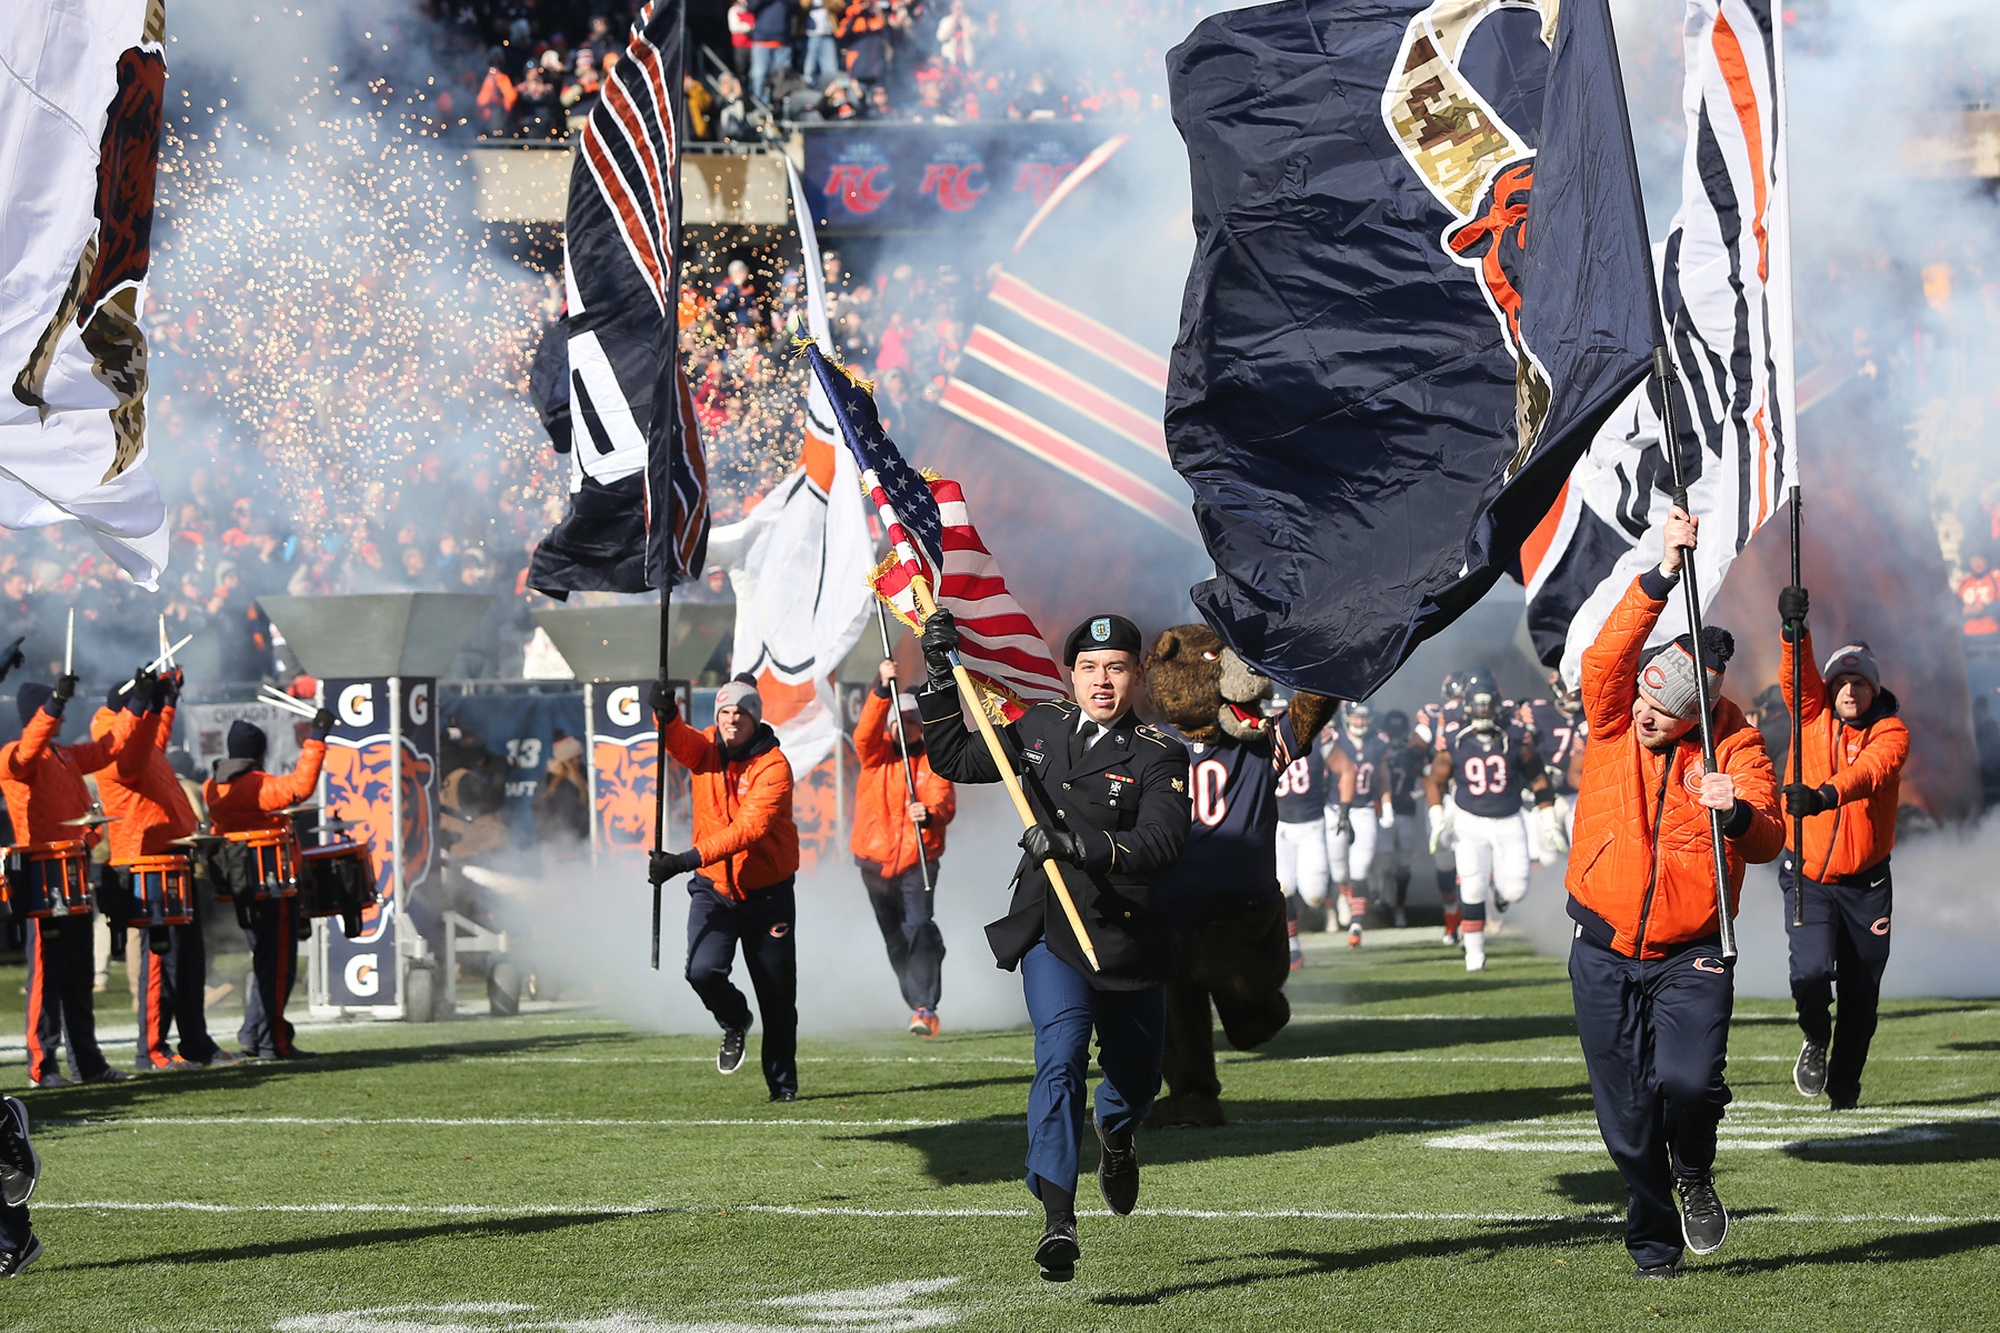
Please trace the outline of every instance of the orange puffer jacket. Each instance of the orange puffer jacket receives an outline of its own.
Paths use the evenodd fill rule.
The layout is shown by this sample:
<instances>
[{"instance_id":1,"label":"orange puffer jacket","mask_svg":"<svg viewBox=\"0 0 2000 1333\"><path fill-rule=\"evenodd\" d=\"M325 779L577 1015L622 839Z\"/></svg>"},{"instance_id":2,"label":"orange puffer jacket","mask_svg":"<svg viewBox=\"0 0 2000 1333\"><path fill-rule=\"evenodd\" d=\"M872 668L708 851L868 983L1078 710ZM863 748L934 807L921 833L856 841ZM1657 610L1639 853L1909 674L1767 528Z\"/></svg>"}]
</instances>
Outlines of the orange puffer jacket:
<instances>
[{"instance_id":1,"label":"orange puffer jacket","mask_svg":"<svg viewBox=\"0 0 2000 1333\"><path fill-rule=\"evenodd\" d=\"M1909 729L1896 715L1896 696L1884 690L1861 726L1849 726L1838 718L1817 665L1808 631L1802 668L1802 722L1804 782L1813 787L1831 787L1837 798L1836 808L1804 820L1803 864L1807 877L1824 883L1868 870L1889 856L1894 844L1902 767L1909 753ZM1783 642L1779 678L1790 707L1794 644ZM1793 820L1785 819L1787 846L1792 843ZM1791 755L1784 756L1786 771L1791 774Z\"/></svg>"},{"instance_id":2,"label":"orange puffer jacket","mask_svg":"<svg viewBox=\"0 0 2000 1333\"><path fill-rule=\"evenodd\" d=\"M1663 755L1642 747L1631 724L1639 661L1672 586L1651 571L1629 588L1582 659L1582 692L1591 741L1584 757L1567 878L1571 916L1599 942L1628 957L1665 958L1678 946L1710 938L1718 933L1709 811L1698 802L1703 753L1696 728ZM1737 807L1726 823L1730 910L1734 916L1746 865L1774 860L1784 843L1774 771L1759 733L1732 702L1722 698L1712 712L1718 767L1736 780Z\"/></svg>"},{"instance_id":3,"label":"orange puffer jacket","mask_svg":"<svg viewBox=\"0 0 2000 1333\"><path fill-rule=\"evenodd\" d=\"M702 858L701 875L726 897L741 899L749 892L779 884L796 873L800 862L798 836L793 814L791 768L769 726L761 723L745 754L726 760L714 731L698 731L676 716L662 731L671 758L689 770L692 778L694 848Z\"/></svg>"},{"instance_id":4,"label":"orange puffer jacket","mask_svg":"<svg viewBox=\"0 0 2000 1333\"><path fill-rule=\"evenodd\" d=\"M179 851L171 843L196 831L199 819L165 754L175 716L175 708L169 705L158 712L153 745L143 748L135 778L124 762L97 771L100 802L115 822L108 826L111 864L124 867L140 857ZM113 735L122 715L101 707L92 718L91 730L94 740Z\"/></svg>"},{"instance_id":5,"label":"orange puffer jacket","mask_svg":"<svg viewBox=\"0 0 2000 1333\"><path fill-rule=\"evenodd\" d=\"M886 729L892 700L873 689L866 696L853 738L859 763L850 850L857 861L891 880L917 865L919 834L908 815L909 789L898 744ZM955 814L955 790L952 783L933 772L921 747L911 756L918 798L930 816L920 832L924 859L936 864L945 849L945 829Z\"/></svg>"}]
</instances>

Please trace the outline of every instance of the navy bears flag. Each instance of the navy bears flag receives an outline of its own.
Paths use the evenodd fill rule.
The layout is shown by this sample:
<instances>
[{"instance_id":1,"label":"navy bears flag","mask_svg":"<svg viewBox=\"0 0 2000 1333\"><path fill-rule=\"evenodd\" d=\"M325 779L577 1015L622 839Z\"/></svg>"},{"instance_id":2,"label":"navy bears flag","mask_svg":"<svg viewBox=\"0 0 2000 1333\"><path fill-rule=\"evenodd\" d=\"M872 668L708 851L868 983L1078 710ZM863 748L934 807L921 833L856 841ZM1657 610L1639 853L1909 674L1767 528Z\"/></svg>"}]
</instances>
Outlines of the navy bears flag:
<instances>
[{"instance_id":1,"label":"navy bears flag","mask_svg":"<svg viewBox=\"0 0 2000 1333\"><path fill-rule=\"evenodd\" d=\"M1195 491L1195 516L1217 575L1192 591L1199 610L1243 658L1288 686L1351 699L1369 696L1419 644L1473 605L1513 563L1601 423L1646 375L1659 321L1627 114L1606 0L1407 0L1361 5L1345 0L1293 0L1210 17L1168 57L1174 116L1190 155L1197 243L1171 366L1165 429L1174 464Z\"/></svg>"},{"instance_id":2,"label":"navy bears flag","mask_svg":"<svg viewBox=\"0 0 2000 1333\"><path fill-rule=\"evenodd\" d=\"M572 168L565 237L567 430L559 429L551 390L539 395L558 450L572 454L572 487L566 514L534 552L529 585L561 600L571 591L667 589L702 572L708 526L706 467L690 395L678 353L683 0L664 0L640 10L625 53L605 79L599 103L591 110Z\"/></svg>"}]
</instances>

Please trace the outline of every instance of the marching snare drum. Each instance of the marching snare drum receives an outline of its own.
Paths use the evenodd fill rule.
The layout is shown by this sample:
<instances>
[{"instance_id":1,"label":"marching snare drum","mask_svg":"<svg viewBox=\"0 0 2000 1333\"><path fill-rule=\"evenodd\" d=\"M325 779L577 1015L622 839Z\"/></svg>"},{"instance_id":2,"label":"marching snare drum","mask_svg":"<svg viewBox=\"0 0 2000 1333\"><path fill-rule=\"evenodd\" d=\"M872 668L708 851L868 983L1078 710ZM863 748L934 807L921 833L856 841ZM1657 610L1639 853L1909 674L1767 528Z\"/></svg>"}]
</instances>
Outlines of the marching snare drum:
<instances>
[{"instance_id":1,"label":"marching snare drum","mask_svg":"<svg viewBox=\"0 0 2000 1333\"><path fill-rule=\"evenodd\" d=\"M297 895L299 877L297 840L290 827L279 829L262 829L223 834L229 846L224 849L225 881L229 893L217 893L218 900L229 901L238 893L247 891L250 901L260 901Z\"/></svg>"},{"instance_id":2,"label":"marching snare drum","mask_svg":"<svg viewBox=\"0 0 2000 1333\"><path fill-rule=\"evenodd\" d=\"M375 873L368 845L345 840L303 850L300 880L300 898L303 914L310 917L342 917L343 932L351 939L360 933L362 911L376 902Z\"/></svg>"},{"instance_id":3,"label":"marching snare drum","mask_svg":"<svg viewBox=\"0 0 2000 1333\"><path fill-rule=\"evenodd\" d=\"M128 865L132 884L131 926L143 928L155 928L190 925L194 920L193 874L190 859L184 852L140 857Z\"/></svg>"},{"instance_id":4,"label":"marching snare drum","mask_svg":"<svg viewBox=\"0 0 2000 1333\"><path fill-rule=\"evenodd\" d=\"M94 910L95 900L91 882L88 844L81 839L8 847L5 856L6 897L18 917L45 919L87 914Z\"/></svg>"}]
</instances>

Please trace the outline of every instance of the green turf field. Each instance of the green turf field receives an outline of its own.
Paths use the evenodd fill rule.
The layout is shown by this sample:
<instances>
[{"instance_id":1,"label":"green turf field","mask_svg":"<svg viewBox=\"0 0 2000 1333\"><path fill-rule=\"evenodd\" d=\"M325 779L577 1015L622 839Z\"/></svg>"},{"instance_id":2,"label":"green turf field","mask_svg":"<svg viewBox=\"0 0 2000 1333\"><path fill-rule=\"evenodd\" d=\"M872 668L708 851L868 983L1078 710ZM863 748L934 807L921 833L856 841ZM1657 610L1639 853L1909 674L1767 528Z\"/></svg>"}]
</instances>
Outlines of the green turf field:
<instances>
[{"instance_id":1,"label":"green turf field","mask_svg":"<svg viewBox=\"0 0 2000 1333\"><path fill-rule=\"evenodd\" d=\"M1797 1098L1789 1083L1796 1033L1781 1002L1739 1002L1718 1185L1736 1220L1728 1246L1675 1284L1634 1283L1614 1219L1622 1192L1595 1136L1560 963L1502 940L1486 977L1467 979L1456 954L1411 937L1352 953L1320 939L1294 984L1295 1023L1263 1053L1224 1057L1229 1128L1141 1136L1145 1178L1138 1215L1083 1217L1084 1256L1073 1284L1042 1284L1029 1258L1040 1216L1019 1183L1030 1044L1024 1032L807 1040L799 1103L770 1107L753 1062L729 1079L712 1070L713 1039L645 1036L579 1011L426 1027L356 1024L304 1034L313 1062L150 1077L118 1087L28 1093L47 1167L34 1214L48 1256L0 1294L0 1329L72 1332L121 1329L761 1331L775 1330L1382 1329L1970 1329L2000 1325L2000 1008L1980 1001L1890 1002L1859 1114L1834 1118Z\"/></svg>"}]
</instances>

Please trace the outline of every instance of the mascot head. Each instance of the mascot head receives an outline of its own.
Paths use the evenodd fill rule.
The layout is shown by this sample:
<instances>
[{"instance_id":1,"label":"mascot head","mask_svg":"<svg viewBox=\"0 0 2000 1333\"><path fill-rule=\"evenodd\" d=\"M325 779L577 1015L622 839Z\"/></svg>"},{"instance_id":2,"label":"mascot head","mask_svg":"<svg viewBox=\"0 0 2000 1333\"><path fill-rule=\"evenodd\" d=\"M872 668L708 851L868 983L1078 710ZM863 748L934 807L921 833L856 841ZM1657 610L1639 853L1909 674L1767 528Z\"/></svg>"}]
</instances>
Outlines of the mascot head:
<instances>
[{"instance_id":1,"label":"mascot head","mask_svg":"<svg viewBox=\"0 0 2000 1333\"><path fill-rule=\"evenodd\" d=\"M1214 744L1224 733L1242 739L1262 731L1268 723L1259 704L1273 695L1272 682L1246 665L1207 625L1193 624L1170 628L1159 635L1145 661L1146 681L1150 698L1170 723L1190 740Z\"/></svg>"}]
</instances>

